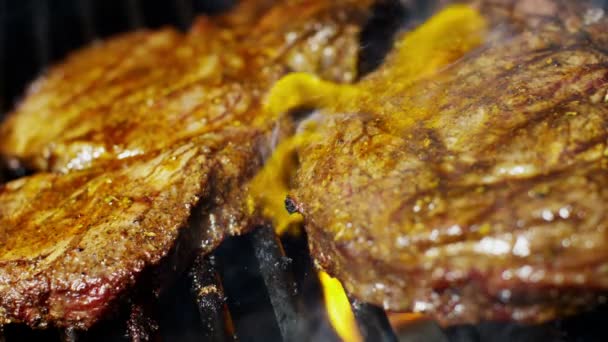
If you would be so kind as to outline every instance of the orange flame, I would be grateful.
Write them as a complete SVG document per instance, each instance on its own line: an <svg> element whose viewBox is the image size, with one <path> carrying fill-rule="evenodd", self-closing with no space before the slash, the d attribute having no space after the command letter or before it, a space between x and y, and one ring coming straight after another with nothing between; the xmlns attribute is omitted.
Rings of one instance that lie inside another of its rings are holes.
<svg viewBox="0 0 608 342"><path fill-rule="evenodd" d="M319 277L325 298L326 308L331 324L338 335L344 342L362 342L363 340L356 324L355 318L349 302L341 283L337 279L333 278L323 271L319 271Z"/></svg>

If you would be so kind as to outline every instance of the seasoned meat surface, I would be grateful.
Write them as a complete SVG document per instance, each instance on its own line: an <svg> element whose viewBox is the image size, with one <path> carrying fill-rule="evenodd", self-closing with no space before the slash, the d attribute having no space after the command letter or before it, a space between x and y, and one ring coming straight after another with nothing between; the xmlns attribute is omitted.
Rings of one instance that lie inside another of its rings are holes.
<svg viewBox="0 0 608 342"><path fill-rule="evenodd" d="M199 203L200 216L207 215L214 209L213 203L230 201L228 190L217 190L221 187L228 188L231 182L241 183L251 175L257 164L255 138L250 132L234 132L235 136L219 136L209 135L147 155L100 169L80 171L65 175L42 173L8 183L0 193L0 214L2 226L2 252L0 256L0 314L3 323L22 321L31 324L46 324L87 326L107 312L108 304L137 281L137 276L147 266L156 264L170 250L185 226L192 210ZM227 207L216 213L215 222L202 221L200 227L192 227L191 238L203 243L206 250L212 249L226 234L233 234L246 227L246 222L238 210Z"/></svg>
<svg viewBox="0 0 608 342"><path fill-rule="evenodd" d="M273 6L274 0L246 0L231 14L216 18L200 17L186 35L169 28L156 31L141 31L127 34L76 52L39 79L30 87L26 97L1 127L0 153L9 158L17 158L30 168L65 172L76 169L85 169L107 160L124 159L166 147L181 139L220 130L227 126L247 125L254 119L260 95L287 71L308 71L339 82L352 81L355 75L358 47L356 39L360 26L351 24L365 20L361 10L369 1L342 0L337 2L295 1Z"/></svg>
<svg viewBox="0 0 608 342"><path fill-rule="evenodd" d="M447 324L470 323L488 319L540 322L581 311L604 301L608 288L608 142L608 57L606 50L608 23L602 12L579 2L550 0L532 1L479 1L474 4L482 17L461 6L447 9L402 39L384 65L355 86L340 87L312 81L321 90L293 104L321 105L316 120L315 138L298 151L301 164L287 205L303 214L311 248L318 265L340 279L354 297L397 311L409 310L427 313Z"/></svg>
<svg viewBox="0 0 608 342"><path fill-rule="evenodd" d="M257 219L244 209L246 186L274 145L290 128L289 122L265 114L261 109L261 102L272 82L291 70L305 70L335 81L347 81L354 78L359 28L366 17L367 1L259 1L245 1L230 14L217 18L200 18L189 33L183 34L167 29L132 33L97 44L75 53L38 80L2 127L1 149L7 158L18 160L38 173L4 184L0 192L0 324L19 322L42 328L48 325L87 328L113 311L143 275L174 269L192 257L196 249L211 250L227 235L244 233Z"/></svg>

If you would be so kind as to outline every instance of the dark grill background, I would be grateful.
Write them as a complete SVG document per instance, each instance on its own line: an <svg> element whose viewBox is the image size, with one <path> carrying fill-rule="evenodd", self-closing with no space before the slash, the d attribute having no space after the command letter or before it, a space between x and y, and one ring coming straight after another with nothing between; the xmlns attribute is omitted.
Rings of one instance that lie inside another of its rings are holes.
<svg viewBox="0 0 608 342"><path fill-rule="evenodd" d="M220 341L237 339L243 341L337 341L338 337L328 323L320 287L306 244L305 236L276 238L271 230L264 228L246 236L228 239L212 256L198 258L188 273L179 278L175 284L159 298L132 298L132 309L127 308L118 319L101 323L88 332L48 330L34 331L22 326L9 326L0 331L0 342L24 340L103 341L119 340ZM28 83L50 64L62 58L70 51L96 39L101 39L117 33L144 27L175 26L185 30L198 13L215 13L231 6L235 0L0 0L0 117L14 105ZM475 326L454 327L443 330L431 321L421 321L396 332L389 327L386 315L381 309L351 301L362 335L367 341L608 341L608 330L602 326L607 317L607 310L602 309L567 320L531 327L512 324L486 323ZM380 63L390 45L392 34L398 27L418 22L430 13L428 1L403 0L409 3L418 3L414 11L403 12L397 0L377 7L374 16L362 34L363 43L361 69L367 73ZM218 291L203 295L208 286L214 286Z"/></svg>
<svg viewBox="0 0 608 342"><path fill-rule="evenodd" d="M189 26L194 16L201 13L214 13L227 8L236 1L233 0L58 0L0 0L0 111L7 111L23 92L25 86L49 64L62 58L68 52L93 40L142 27L155 27L170 25L185 29Z"/></svg>

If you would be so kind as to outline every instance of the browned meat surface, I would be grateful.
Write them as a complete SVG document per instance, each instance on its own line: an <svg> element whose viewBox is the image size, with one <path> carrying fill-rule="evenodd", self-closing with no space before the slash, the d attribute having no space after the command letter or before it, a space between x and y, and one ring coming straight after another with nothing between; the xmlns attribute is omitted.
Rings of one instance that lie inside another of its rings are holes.
<svg viewBox="0 0 608 342"><path fill-rule="evenodd" d="M143 31L128 34L74 53L31 86L26 97L0 129L0 152L7 157L17 158L36 169L62 171L87 168L99 161L122 159L166 147L181 139L223 129L227 126L247 125L254 119L260 95L281 76L290 71L308 71L336 81L350 81L354 79L358 45L354 40L358 33L358 25L349 25L365 18L360 10L368 1L345 0L327 3L320 1L295 1L271 8L273 1L263 0L256 1L248 0L235 13L219 18L200 18L186 36L168 28L153 32Z"/></svg>
<svg viewBox="0 0 608 342"><path fill-rule="evenodd" d="M164 150L100 169L75 172L65 175L43 173L8 183L0 192L0 207L2 252L0 256L0 315L3 323L22 321L34 325L46 324L87 326L106 313L109 304L132 285L146 266L157 264L171 249L180 234L189 234L189 238L201 242L207 250L215 246L226 234L237 233L246 227L246 221L231 208L214 209L214 203L230 200L229 185L244 182L258 164L255 141L247 141L256 137L250 132L233 132L236 136L230 136L227 132L220 136L206 136ZM191 211L198 202L201 206L195 210L204 219L188 233L180 232L186 225ZM195 241L185 241L193 245L186 247L192 251Z"/></svg>
<svg viewBox="0 0 608 342"><path fill-rule="evenodd" d="M188 260L197 247L209 252L225 235L243 233L256 218L246 216L243 207L246 185L288 124L274 130L276 119L262 113L260 102L274 81L290 70L306 70L336 81L348 81L354 77L359 28L365 18L367 2L302 0L286 2L246 1L231 14L218 18L201 18L187 35L168 30L128 34L78 51L37 81L2 128L1 152L41 171L37 174L10 182L0 187L0 324L20 322L39 327L50 325L86 328L112 311L142 276L160 268L175 257Z"/></svg>
<svg viewBox="0 0 608 342"><path fill-rule="evenodd" d="M322 102L314 139L299 151L300 165L288 207L303 213L311 248L318 265L340 279L355 297L397 311L427 312L447 324L476 322L484 319L539 322L585 310L605 301L608 290L608 64L607 46L608 18L580 2L546 0L542 1L477 1L484 20L477 24L474 15L462 9L438 17L405 37L386 64L354 87L316 86L332 96L328 99L313 94L295 104ZM479 34L483 39L475 44Z"/></svg>

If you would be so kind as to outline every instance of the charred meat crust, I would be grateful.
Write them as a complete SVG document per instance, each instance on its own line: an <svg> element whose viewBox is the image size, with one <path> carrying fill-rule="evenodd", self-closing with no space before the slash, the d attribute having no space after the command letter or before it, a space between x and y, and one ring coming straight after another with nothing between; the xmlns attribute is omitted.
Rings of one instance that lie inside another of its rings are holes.
<svg viewBox="0 0 608 342"><path fill-rule="evenodd" d="M169 29L131 33L79 51L41 77L1 128L0 150L7 157L18 159L39 173L5 183L0 192L0 324L23 323L36 327L52 326L86 328L110 314L138 284L161 290L191 259L196 248L209 253L225 236L243 233L256 221L243 206L247 182L260 166L274 143L271 136L277 119L263 116L261 104L264 94L275 81L289 71L307 71L335 81L350 81L355 75L359 28L365 20L369 1L331 1L308 0L288 1L245 1L232 13L220 18L200 18L186 36Z"/></svg>
<svg viewBox="0 0 608 342"><path fill-rule="evenodd" d="M389 84L377 84L377 111L387 108L406 108L427 108L430 115L398 131L391 129L391 119L370 112L333 114L319 127L321 138L299 151L300 165L290 203L304 215L311 250L319 265L344 282L346 289L359 299L381 305L390 310L410 310L428 313L447 324L509 319L524 322L540 322L585 310L604 301L608 286L607 166L608 112L608 57L605 48L608 20L582 3L548 0L535 7L524 1L474 1L492 25L487 43L428 79L423 79L398 94L391 94Z"/></svg>

